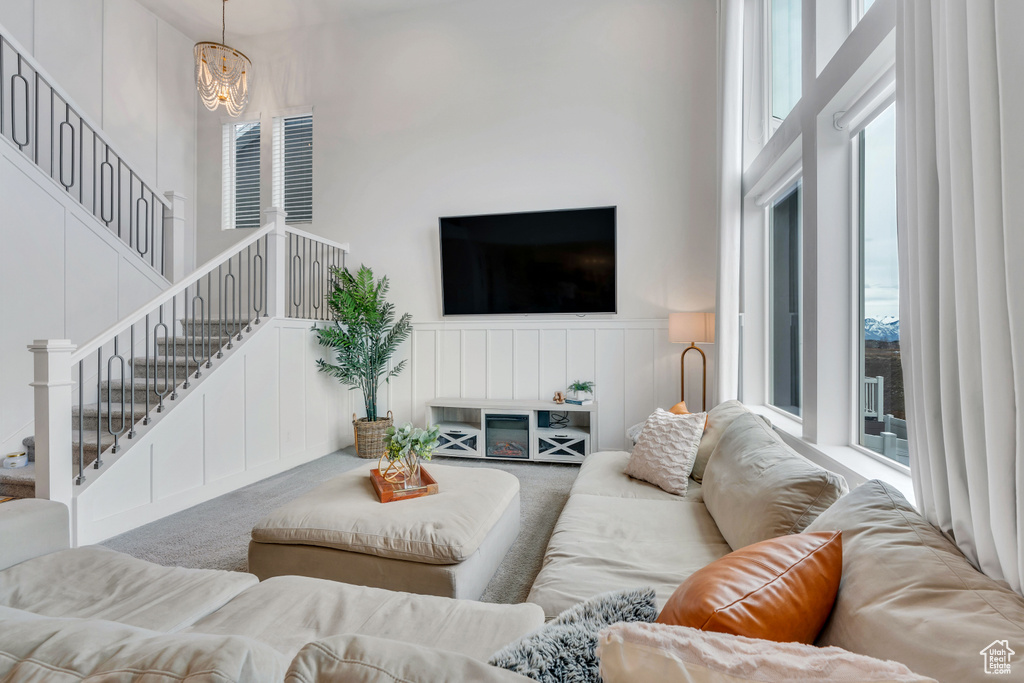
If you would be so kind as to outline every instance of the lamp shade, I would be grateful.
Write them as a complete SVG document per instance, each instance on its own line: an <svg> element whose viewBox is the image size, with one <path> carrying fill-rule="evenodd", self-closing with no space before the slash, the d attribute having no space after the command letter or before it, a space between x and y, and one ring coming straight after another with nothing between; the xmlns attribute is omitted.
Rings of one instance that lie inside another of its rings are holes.
<svg viewBox="0 0 1024 683"><path fill-rule="evenodd" d="M673 343L714 343L715 335L714 313L694 312L681 312L669 314L669 341Z"/></svg>

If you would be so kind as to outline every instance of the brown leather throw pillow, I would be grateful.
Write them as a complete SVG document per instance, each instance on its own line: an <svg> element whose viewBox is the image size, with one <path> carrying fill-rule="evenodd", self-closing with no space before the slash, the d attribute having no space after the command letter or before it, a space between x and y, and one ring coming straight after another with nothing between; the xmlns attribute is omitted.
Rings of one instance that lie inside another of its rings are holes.
<svg viewBox="0 0 1024 683"><path fill-rule="evenodd" d="M787 535L755 543L735 551L695 572L677 588L658 617L657 622L774 641L812 644L828 618L838 592L842 571L842 548L841 531L829 531Z"/></svg>

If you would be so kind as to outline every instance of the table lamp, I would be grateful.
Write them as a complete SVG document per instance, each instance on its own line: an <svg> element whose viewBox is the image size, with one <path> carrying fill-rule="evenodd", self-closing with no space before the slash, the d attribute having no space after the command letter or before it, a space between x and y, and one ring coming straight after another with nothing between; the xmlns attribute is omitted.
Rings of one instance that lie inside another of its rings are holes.
<svg viewBox="0 0 1024 683"><path fill-rule="evenodd" d="M713 313L695 312L680 312L669 314L669 341L673 343L687 343L691 344L681 353L681 400L685 400L685 355L691 350L695 349L701 354L703 365L702 402L702 410L706 410L706 392L707 364L705 352L695 345L714 343L715 323Z"/></svg>

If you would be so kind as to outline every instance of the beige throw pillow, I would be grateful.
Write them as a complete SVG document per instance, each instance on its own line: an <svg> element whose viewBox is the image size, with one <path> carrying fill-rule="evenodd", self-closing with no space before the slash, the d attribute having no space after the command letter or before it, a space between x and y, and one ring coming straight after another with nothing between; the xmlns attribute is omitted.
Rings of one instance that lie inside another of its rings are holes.
<svg viewBox="0 0 1024 683"><path fill-rule="evenodd" d="M707 416L703 413L678 415L658 408L647 420L625 470L627 475L656 485L668 492L679 495L686 495L689 477L692 470Z"/></svg>
<svg viewBox="0 0 1024 683"><path fill-rule="evenodd" d="M795 681L805 682L826 681L842 683L935 683L932 679L918 676L901 663L880 660L848 652L836 647L821 648L797 643L781 643L684 627L642 623L614 624L601 632L597 652L600 662L600 673L605 683L634 683L638 681L657 681L661 683L729 683Z"/></svg>

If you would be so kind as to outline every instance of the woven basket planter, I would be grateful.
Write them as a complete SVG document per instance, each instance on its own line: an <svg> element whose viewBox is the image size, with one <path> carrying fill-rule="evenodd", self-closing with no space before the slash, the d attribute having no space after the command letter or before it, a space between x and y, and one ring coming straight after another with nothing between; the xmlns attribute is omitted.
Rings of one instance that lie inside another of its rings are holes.
<svg viewBox="0 0 1024 683"><path fill-rule="evenodd" d="M369 421L365 418L359 418L353 413L353 425L355 436L355 445L357 456L366 459L379 459L385 454L384 436L387 429L393 425L393 415L389 410L386 418L379 418L375 421Z"/></svg>

